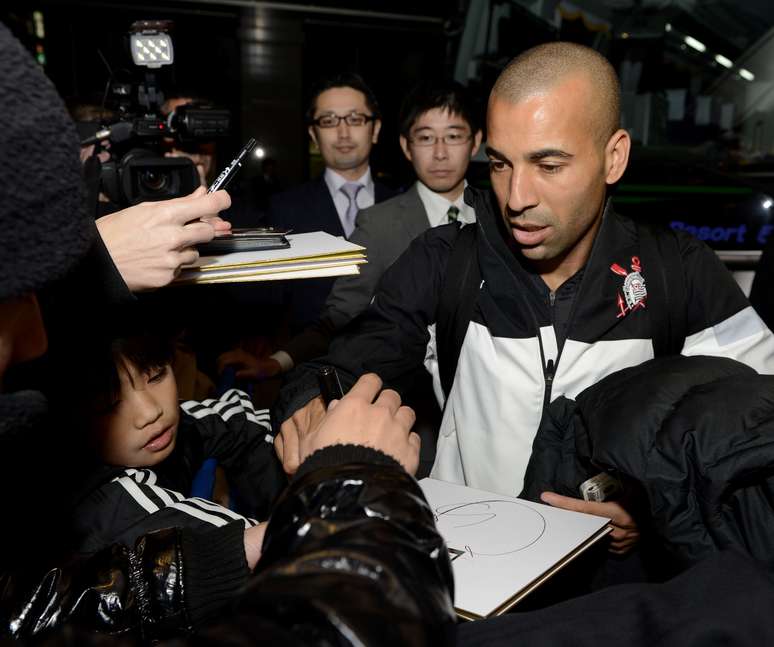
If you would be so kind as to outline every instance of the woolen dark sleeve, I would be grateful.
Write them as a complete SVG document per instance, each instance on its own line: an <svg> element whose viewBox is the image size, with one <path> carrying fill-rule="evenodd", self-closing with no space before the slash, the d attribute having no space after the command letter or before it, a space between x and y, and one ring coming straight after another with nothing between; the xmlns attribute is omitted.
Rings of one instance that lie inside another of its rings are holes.
<svg viewBox="0 0 774 647"><path fill-rule="evenodd" d="M300 478L306 474L317 469L350 463L372 463L401 468L400 463L390 456L378 450L361 445L351 444L338 444L319 449L308 457L301 465L294 476L294 480Z"/></svg>
<svg viewBox="0 0 774 647"><path fill-rule="evenodd" d="M224 526L205 531L182 530L183 570L186 603L193 625L197 627L211 620L228 605L246 583L250 573L247 564L244 545L244 524L240 521L235 521Z"/></svg>

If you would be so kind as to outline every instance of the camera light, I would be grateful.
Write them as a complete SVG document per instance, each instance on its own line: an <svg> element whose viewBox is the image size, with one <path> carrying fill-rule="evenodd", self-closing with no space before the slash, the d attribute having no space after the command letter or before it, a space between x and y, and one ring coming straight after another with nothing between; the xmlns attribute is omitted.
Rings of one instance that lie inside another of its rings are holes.
<svg viewBox="0 0 774 647"><path fill-rule="evenodd" d="M265 157L266 153L264 148L259 146L258 146L254 149L253 153L255 157L259 159L263 159Z"/></svg>
<svg viewBox="0 0 774 647"><path fill-rule="evenodd" d="M174 59L174 55L171 37L166 33L161 32L151 33L133 33L130 37L130 44L133 61L136 65L151 68L158 68L164 65L169 65L173 63Z"/></svg>
<svg viewBox="0 0 774 647"><path fill-rule="evenodd" d="M766 199L762 201L762 207L767 210L771 207L773 203L771 198L766 198Z"/></svg>

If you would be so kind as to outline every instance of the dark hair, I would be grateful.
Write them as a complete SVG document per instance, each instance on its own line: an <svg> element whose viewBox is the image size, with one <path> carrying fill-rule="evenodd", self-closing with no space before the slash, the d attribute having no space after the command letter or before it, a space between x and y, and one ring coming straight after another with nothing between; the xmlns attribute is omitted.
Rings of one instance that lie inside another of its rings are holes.
<svg viewBox="0 0 774 647"><path fill-rule="evenodd" d="M412 88L403 100L399 116L399 133L408 139L412 127L421 115L433 109L441 109L462 117L467 123L474 135L481 128L478 109L468 91L460 84L451 80L433 80L421 82Z"/></svg>
<svg viewBox="0 0 774 647"><path fill-rule="evenodd" d="M94 412L106 410L120 393L119 363L122 359L129 360L140 372L152 372L172 362L174 357L177 332L162 322L158 312L152 312L147 308L134 304L129 308L121 308L109 313L102 313L97 329L91 325L85 325L73 339L69 350L58 353L55 362L65 370L78 369L78 375L70 384L62 383L63 393L68 402L68 408L74 408L76 415L81 415L85 409Z"/></svg>
<svg viewBox="0 0 774 647"><path fill-rule="evenodd" d="M323 78L318 80L312 87L306 115L307 123L311 125L316 109L316 103L319 96L324 92L330 89L337 88L351 88L360 92L364 95L366 105L371 114L376 118L380 118L381 115L376 97L360 75L354 73L346 72Z"/></svg>

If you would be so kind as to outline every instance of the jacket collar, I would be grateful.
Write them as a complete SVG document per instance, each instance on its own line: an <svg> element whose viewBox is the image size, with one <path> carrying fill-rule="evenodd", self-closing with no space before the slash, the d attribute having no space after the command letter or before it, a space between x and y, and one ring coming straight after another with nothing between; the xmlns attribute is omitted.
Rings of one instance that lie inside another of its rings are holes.
<svg viewBox="0 0 774 647"><path fill-rule="evenodd" d="M636 309L622 312L619 303L626 275L639 270L642 277L653 275L653 268L642 268L635 226L631 220L616 214L608 199L601 224L594 242L590 256L585 266L572 321L584 321L584 337L597 338L631 315L637 316ZM475 208L477 215L479 263L482 277L496 300L506 302L518 299L522 304L514 307L523 308L523 300L513 292L521 291L523 295L532 294L531 302L535 304L535 297L542 301L540 292L531 277L533 270L523 259L507 233L492 191L483 191L468 187L465 193L465 201Z"/></svg>

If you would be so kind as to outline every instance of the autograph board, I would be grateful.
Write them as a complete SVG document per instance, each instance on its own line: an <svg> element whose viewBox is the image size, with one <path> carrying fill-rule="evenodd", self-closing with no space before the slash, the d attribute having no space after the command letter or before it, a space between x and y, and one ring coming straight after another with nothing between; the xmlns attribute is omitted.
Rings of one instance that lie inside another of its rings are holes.
<svg viewBox="0 0 774 647"><path fill-rule="evenodd" d="M455 576L455 607L460 616L471 619L499 615L515 604L584 550L609 532L609 519L560 509L541 504L427 478L419 482L434 512L437 526L449 549Z"/></svg>

